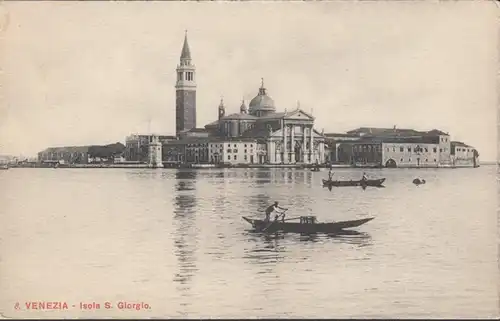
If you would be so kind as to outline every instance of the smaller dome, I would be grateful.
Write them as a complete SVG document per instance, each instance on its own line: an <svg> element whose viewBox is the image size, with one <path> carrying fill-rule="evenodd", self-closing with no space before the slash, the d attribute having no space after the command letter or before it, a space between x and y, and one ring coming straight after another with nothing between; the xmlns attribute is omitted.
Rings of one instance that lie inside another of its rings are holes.
<svg viewBox="0 0 500 321"><path fill-rule="evenodd" d="M245 102L246 101L242 100L242 103L240 107L240 111L241 113L245 113L246 115L247 111L247 108L245 104Z"/></svg>

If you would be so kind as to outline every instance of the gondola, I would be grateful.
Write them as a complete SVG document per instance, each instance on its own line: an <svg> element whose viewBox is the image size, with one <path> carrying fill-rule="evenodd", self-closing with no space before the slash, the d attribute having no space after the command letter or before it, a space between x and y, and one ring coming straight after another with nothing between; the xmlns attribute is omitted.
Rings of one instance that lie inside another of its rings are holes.
<svg viewBox="0 0 500 321"><path fill-rule="evenodd" d="M278 220L269 222L265 222L264 220L243 217L244 220L251 224L254 229L259 232L272 233L280 231L287 233L292 233L311 234L320 233L331 234L341 232L345 229L357 227L362 225L374 219L373 218L369 218L347 221L325 223L317 222L315 216L301 216L301 217L282 220ZM288 222L291 220L299 220L299 222Z"/></svg>
<svg viewBox="0 0 500 321"><path fill-rule="evenodd" d="M338 181L322 179L323 185L323 187L338 187L357 186L363 186L380 187L384 187L383 184L385 180L385 178L380 178L382 179L362 180Z"/></svg>

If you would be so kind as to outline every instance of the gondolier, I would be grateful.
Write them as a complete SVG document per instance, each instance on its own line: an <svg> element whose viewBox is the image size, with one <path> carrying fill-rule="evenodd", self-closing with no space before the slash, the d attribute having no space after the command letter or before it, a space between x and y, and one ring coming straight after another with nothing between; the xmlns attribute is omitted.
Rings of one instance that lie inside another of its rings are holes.
<svg viewBox="0 0 500 321"><path fill-rule="evenodd" d="M329 181L332 181L333 173L331 168L330 167L328 175L329 179Z"/></svg>
<svg viewBox="0 0 500 321"><path fill-rule="evenodd" d="M273 205L268 206L265 212L266 218L265 216L265 221L268 222L270 221L270 216L273 212L277 212L276 217L280 214L284 214L280 212L277 210L281 210L285 211L288 209L280 207L278 201L275 201Z"/></svg>

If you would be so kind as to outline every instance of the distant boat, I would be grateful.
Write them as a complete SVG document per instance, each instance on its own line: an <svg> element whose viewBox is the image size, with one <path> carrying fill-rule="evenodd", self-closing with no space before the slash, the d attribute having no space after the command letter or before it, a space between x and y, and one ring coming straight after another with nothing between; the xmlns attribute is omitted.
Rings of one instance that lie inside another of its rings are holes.
<svg viewBox="0 0 500 321"><path fill-rule="evenodd" d="M9 166L5 164L1 165L0 166L0 170L8 170L9 168Z"/></svg>
<svg viewBox="0 0 500 321"><path fill-rule="evenodd" d="M323 179L322 181L323 183L323 187L337 187L358 186L363 186L380 187L384 187L383 184L385 180L385 178L381 178L381 179L356 180L344 181L339 181L327 180Z"/></svg>

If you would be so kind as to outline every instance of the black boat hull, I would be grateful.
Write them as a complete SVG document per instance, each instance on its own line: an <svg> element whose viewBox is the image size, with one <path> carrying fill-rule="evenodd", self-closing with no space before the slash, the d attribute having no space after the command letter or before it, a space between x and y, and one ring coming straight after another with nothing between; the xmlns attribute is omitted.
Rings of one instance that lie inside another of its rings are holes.
<svg viewBox="0 0 500 321"><path fill-rule="evenodd" d="M381 187L383 187L383 183L385 182L385 178L380 178L382 179L370 180L364 180L338 181L332 181L323 179L322 181L324 187L341 187L360 186Z"/></svg>
<svg viewBox="0 0 500 321"><path fill-rule="evenodd" d="M267 233L271 233L281 231L291 233L311 234L318 233L323 233L327 234L340 232L346 229L360 226L374 219L370 218L355 220L338 222L306 224L297 222L288 222L276 221L269 225L269 223L262 220L254 219L243 217L243 219L252 225L255 230L260 231L264 231Z"/></svg>

